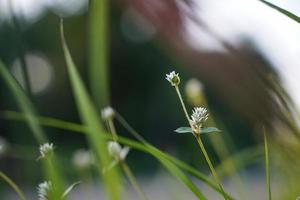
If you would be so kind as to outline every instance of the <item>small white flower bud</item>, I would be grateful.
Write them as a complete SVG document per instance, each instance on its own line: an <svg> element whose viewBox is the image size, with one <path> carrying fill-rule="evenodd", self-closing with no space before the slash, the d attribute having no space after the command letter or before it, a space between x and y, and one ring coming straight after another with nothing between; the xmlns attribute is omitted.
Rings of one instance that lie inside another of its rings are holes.
<svg viewBox="0 0 300 200"><path fill-rule="evenodd" d="M112 141L108 142L108 148L109 154L117 160L125 160L129 152L130 148L128 147L126 147L122 148L120 144L116 142Z"/></svg>
<svg viewBox="0 0 300 200"><path fill-rule="evenodd" d="M45 181L41 183L40 183L37 188L38 198L38 200L49 200L49 198L50 194L49 194L52 189L52 183L49 181Z"/></svg>
<svg viewBox="0 0 300 200"><path fill-rule="evenodd" d="M111 156L116 157L118 157L119 156L122 149L122 148L119 143L111 141L109 142L108 143L108 150Z"/></svg>
<svg viewBox="0 0 300 200"><path fill-rule="evenodd" d="M168 74L166 74L166 80L168 80L171 84L173 86L178 86L180 83L180 78L178 72L176 75L175 71L173 71Z"/></svg>
<svg viewBox="0 0 300 200"><path fill-rule="evenodd" d="M80 149L74 152L72 159L72 162L75 167L79 169L85 169L89 167L93 164L93 158L90 151L84 149Z"/></svg>
<svg viewBox="0 0 300 200"><path fill-rule="evenodd" d="M40 158L44 158L48 157L52 155L54 150L54 146L53 143L46 143L42 145L41 145L39 149L40 151Z"/></svg>
<svg viewBox="0 0 300 200"><path fill-rule="evenodd" d="M115 112L113 108L109 106L108 106L104 108L103 108L101 112L101 115L104 120L108 120L113 119L114 115L115 117Z"/></svg>

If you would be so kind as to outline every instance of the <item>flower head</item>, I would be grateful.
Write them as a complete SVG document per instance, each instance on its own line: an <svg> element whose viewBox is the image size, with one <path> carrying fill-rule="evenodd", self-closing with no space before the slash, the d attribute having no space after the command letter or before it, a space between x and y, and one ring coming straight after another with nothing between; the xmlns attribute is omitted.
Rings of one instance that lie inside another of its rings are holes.
<svg viewBox="0 0 300 200"><path fill-rule="evenodd" d="M208 112L206 108L202 107L195 107L193 111L191 117L192 118L191 123L194 129L195 128L197 130L202 127L204 122L208 119Z"/></svg>
<svg viewBox="0 0 300 200"><path fill-rule="evenodd" d="M127 147L122 148L120 144L116 142L112 141L108 142L108 150L110 155L115 159L119 161L120 160L125 160L129 152L130 148L126 146Z"/></svg>
<svg viewBox="0 0 300 200"><path fill-rule="evenodd" d="M109 106L108 106L104 108L103 108L101 112L101 115L104 120L109 120L113 118L115 114L115 112L113 108Z"/></svg>
<svg viewBox="0 0 300 200"><path fill-rule="evenodd" d="M49 194L52 189L52 183L49 181L45 181L41 183L40 183L37 188L38 195L38 199L41 200L49 200L49 196L50 196Z"/></svg>
<svg viewBox="0 0 300 200"><path fill-rule="evenodd" d="M42 145L41 145L39 149L40 151L40 158L45 158L52 155L54 150L54 146L53 143L46 143Z"/></svg>
<svg viewBox="0 0 300 200"><path fill-rule="evenodd" d="M90 151L83 149L78 149L74 154L72 160L73 165L79 169L85 169L92 165L94 160L93 159L92 153Z"/></svg>
<svg viewBox="0 0 300 200"><path fill-rule="evenodd" d="M168 80L171 84L173 86L178 86L180 83L180 78L178 72L176 75L175 71L173 71L168 74L166 74L166 80Z"/></svg>

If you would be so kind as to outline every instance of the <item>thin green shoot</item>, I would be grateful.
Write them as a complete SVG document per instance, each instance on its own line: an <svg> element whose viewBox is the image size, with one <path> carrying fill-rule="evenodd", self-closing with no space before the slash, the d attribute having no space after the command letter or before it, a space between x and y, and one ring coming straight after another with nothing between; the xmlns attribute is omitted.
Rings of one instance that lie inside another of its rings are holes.
<svg viewBox="0 0 300 200"><path fill-rule="evenodd" d="M17 193L18 197L22 200L27 200L27 199L22 191L14 181L12 180L1 171L0 172L0 177L7 183L8 183L9 186Z"/></svg>
<svg viewBox="0 0 300 200"><path fill-rule="evenodd" d="M266 199L271 200L272 200L271 188L270 177L270 171L269 156L269 152L268 141L266 132L265 128L263 128L264 136L264 143L265 159L265 165L266 181L266 187L268 191L268 198Z"/></svg>

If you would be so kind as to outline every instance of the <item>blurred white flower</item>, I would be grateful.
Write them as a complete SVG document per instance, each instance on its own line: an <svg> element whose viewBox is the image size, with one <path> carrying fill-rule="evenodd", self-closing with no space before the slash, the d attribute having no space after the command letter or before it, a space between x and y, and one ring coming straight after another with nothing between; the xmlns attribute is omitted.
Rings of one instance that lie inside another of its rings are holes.
<svg viewBox="0 0 300 200"><path fill-rule="evenodd" d="M93 158L91 152L88 150L82 149L80 149L74 152L72 159L72 162L75 167L79 169L85 169L89 167L93 164Z"/></svg>
<svg viewBox="0 0 300 200"><path fill-rule="evenodd" d="M52 183L49 181L45 181L41 183L40 183L37 188L38 196L38 200L49 200L49 194L52 189Z"/></svg>
<svg viewBox="0 0 300 200"><path fill-rule="evenodd" d="M54 146L53 143L46 143L42 145L41 145L39 149L40 151L40 158L44 158L52 155L54 150Z"/></svg>
<svg viewBox="0 0 300 200"><path fill-rule="evenodd" d="M120 144L116 142L112 141L111 141L109 142L108 143L108 151L111 156L115 158L114 159L118 161L123 160L125 160L129 152L130 148L126 146L127 147L122 148Z"/></svg>
<svg viewBox="0 0 300 200"><path fill-rule="evenodd" d="M173 71L168 74L166 74L166 80L168 80L171 84L173 86L178 86L180 83L180 78L178 72L176 75L175 71Z"/></svg>
<svg viewBox="0 0 300 200"><path fill-rule="evenodd" d="M7 152L8 148L8 144L6 140L2 137L0 137L0 157Z"/></svg>
<svg viewBox="0 0 300 200"><path fill-rule="evenodd" d="M202 107L196 107L196 109L195 107L191 116L192 120L191 121L192 126L196 129L198 130L198 129L202 127L204 122L208 119L208 112L206 108Z"/></svg>
<svg viewBox="0 0 300 200"><path fill-rule="evenodd" d="M110 120L115 116L115 112L113 108L109 106L108 106L104 108L103 108L101 112L101 115L104 120Z"/></svg>
<svg viewBox="0 0 300 200"><path fill-rule="evenodd" d="M188 80L185 85L185 92L188 100L190 104L194 105L195 106L199 106L199 105L203 104L204 100L203 86L201 82L198 80L194 78L192 78Z"/></svg>

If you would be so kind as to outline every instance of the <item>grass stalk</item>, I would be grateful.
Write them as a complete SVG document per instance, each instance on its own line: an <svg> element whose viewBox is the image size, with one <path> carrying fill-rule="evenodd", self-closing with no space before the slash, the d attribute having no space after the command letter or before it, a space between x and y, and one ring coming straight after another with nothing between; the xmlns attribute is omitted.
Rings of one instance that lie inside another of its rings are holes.
<svg viewBox="0 0 300 200"><path fill-rule="evenodd" d="M7 182L10 187L15 191L21 200L27 200L27 199L22 191L14 181L12 180L1 171L0 172L0 177L6 182Z"/></svg>
<svg viewBox="0 0 300 200"><path fill-rule="evenodd" d="M189 115L188 113L185 105L180 91L178 86L175 86L175 89L177 94L179 98L184 112L188 122L191 127Z"/></svg>
<svg viewBox="0 0 300 200"><path fill-rule="evenodd" d="M141 187L132 171L126 162L127 161L121 161L121 164L122 168L124 171L129 180L135 189L139 196L141 200L148 200L148 199L145 194Z"/></svg>
<svg viewBox="0 0 300 200"><path fill-rule="evenodd" d="M225 199L227 199L225 195L225 192L220 180L220 179L209 157L205 147L203 143L199 134L197 135L195 135L195 137L200 148L205 158L208 165L213 176L215 180L219 186L222 192Z"/></svg>
<svg viewBox="0 0 300 200"><path fill-rule="evenodd" d="M113 119L109 119L108 121L108 125L111 133L112 135L113 140L116 141L118 140L118 137L115 126L113 122Z"/></svg>
<svg viewBox="0 0 300 200"><path fill-rule="evenodd" d="M109 53L108 44L108 30L109 2L108 0L90 0L89 33L89 77L91 92L92 96L96 103L98 109L108 105L110 100L109 95L109 86L108 57L108 51Z"/></svg>
<svg viewBox="0 0 300 200"><path fill-rule="evenodd" d="M141 200L148 200L148 199L145 194L136 178L126 161L127 160L120 160L120 163L122 168L124 172L128 178L130 182L138 194ZM108 124L110 131L112 135L113 140L116 141L118 140L118 135L112 118L108 119Z"/></svg>
<svg viewBox="0 0 300 200"><path fill-rule="evenodd" d="M116 113L116 118L121 125L134 137L139 141L143 143L144 144L148 144L148 143L134 128L126 121L124 117L117 112Z"/></svg>
<svg viewBox="0 0 300 200"><path fill-rule="evenodd" d="M264 143L265 159L265 165L266 181L266 187L268 191L268 195L267 199L270 200L272 200L271 190L270 177L270 170L269 157L269 153L268 142L266 132L264 127Z"/></svg>

